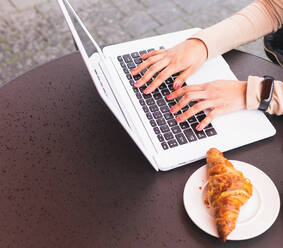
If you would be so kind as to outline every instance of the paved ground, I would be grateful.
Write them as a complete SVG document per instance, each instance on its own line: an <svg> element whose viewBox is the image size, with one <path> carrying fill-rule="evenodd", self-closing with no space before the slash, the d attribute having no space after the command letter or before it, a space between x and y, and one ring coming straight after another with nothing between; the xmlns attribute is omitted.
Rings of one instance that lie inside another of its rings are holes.
<svg viewBox="0 0 283 248"><path fill-rule="evenodd" d="M222 19L231 15L252 1L248 0L139 0L70 0L74 7L78 12L90 31L98 41L101 46L144 37L185 29L192 27L205 27L213 24ZM74 48L71 37L65 22L55 0L0 0L0 82L8 81L22 73L37 65L71 52L75 49ZM261 45L261 41L257 41L241 48L241 49L265 58Z"/></svg>

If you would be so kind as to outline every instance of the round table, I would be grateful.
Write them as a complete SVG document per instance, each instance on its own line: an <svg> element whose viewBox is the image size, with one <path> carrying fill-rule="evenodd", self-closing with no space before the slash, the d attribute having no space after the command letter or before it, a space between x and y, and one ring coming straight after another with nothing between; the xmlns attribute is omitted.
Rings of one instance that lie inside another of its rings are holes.
<svg viewBox="0 0 283 248"><path fill-rule="evenodd" d="M229 241L225 244L203 232L188 217L183 205L183 189L188 178L196 169L205 163L204 159L168 172L155 172L148 162L99 97L79 53L75 53L52 61L36 68L13 80L0 88L0 208L0 247L42 248L47 247L89 248L124 247L168 247L172 248L191 247L257 247L281 247L283 240L283 216L281 210L277 219L270 229L258 237L244 241ZM268 116L277 130L276 136L224 153L228 158L247 162L256 166L268 174L277 187L282 200L283 183L283 117ZM224 56L239 79L246 79L248 75L262 75L267 74L283 79L283 69L258 57L237 51L231 51Z"/></svg>

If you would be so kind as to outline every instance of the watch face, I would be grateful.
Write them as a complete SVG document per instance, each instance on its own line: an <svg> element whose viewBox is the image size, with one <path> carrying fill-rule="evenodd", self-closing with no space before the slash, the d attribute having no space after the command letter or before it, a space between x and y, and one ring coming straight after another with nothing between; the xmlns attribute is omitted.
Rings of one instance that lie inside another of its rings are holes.
<svg viewBox="0 0 283 248"><path fill-rule="evenodd" d="M262 84L261 100L265 100L269 98L270 97L270 93L273 80L271 79L264 79L262 83L263 85Z"/></svg>

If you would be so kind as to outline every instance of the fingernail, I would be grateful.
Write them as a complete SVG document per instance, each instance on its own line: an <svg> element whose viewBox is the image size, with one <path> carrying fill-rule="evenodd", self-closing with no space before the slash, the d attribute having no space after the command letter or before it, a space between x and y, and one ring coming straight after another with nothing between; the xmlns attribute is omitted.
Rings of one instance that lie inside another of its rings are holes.
<svg viewBox="0 0 283 248"><path fill-rule="evenodd" d="M176 121L180 122L181 121L181 117L179 116L177 116L176 119Z"/></svg>
<svg viewBox="0 0 283 248"><path fill-rule="evenodd" d="M171 113L174 113L175 112L175 108L173 106L170 110Z"/></svg>
<svg viewBox="0 0 283 248"><path fill-rule="evenodd" d="M134 86L138 86L140 83L141 82L137 81L134 83Z"/></svg>
<svg viewBox="0 0 283 248"><path fill-rule="evenodd" d="M170 95L168 95L165 97L169 100L170 99Z"/></svg>
<svg viewBox="0 0 283 248"><path fill-rule="evenodd" d="M200 124L199 123L196 127L197 131L201 131L202 129L202 125Z"/></svg>
<svg viewBox="0 0 283 248"><path fill-rule="evenodd" d="M175 89L179 89L180 87L180 85L176 83L174 86Z"/></svg>
<svg viewBox="0 0 283 248"><path fill-rule="evenodd" d="M150 90L149 89L145 89L143 92L146 94L149 94L150 92Z"/></svg>

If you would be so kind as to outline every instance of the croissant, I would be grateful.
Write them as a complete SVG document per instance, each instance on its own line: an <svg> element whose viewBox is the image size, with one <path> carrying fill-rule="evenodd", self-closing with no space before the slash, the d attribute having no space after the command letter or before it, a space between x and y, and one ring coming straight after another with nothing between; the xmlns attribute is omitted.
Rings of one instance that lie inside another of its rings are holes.
<svg viewBox="0 0 283 248"><path fill-rule="evenodd" d="M249 180L245 178L241 172L235 169L233 165L226 159L220 151L215 148L211 148L207 153L208 180L207 191L207 199L210 206L214 209L214 213L216 224L218 234L221 241L225 242L228 235L234 230L241 206L245 204L252 195L252 185Z"/></svg>

